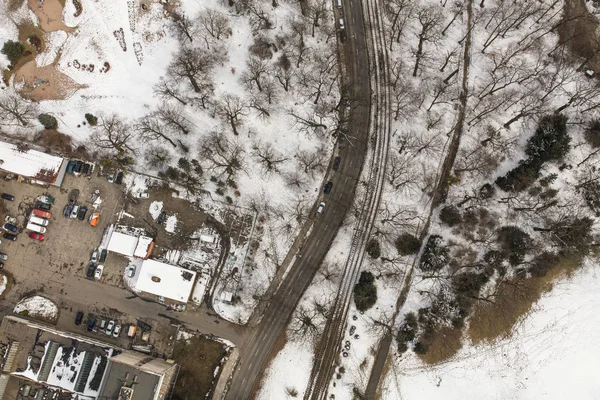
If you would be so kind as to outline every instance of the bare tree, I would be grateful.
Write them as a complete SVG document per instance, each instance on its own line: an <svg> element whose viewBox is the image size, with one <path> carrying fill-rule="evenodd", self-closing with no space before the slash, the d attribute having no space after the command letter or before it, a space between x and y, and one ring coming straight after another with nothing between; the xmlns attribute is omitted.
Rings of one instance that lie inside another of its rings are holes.
<svg viewBox="0 0 600 400"><path fill-rule="evenodd" d="M211 82L211 76L212 68L218 63L223 61L225 56L221 49L210 51L193 48L184 47L177 53L168 69L168 74L175 79L186 79L190 84L195 92L199 93L203 92L203 86Z"/></svg>
<svg viewBox="0 0 600 400"><path fill-rule="evenodd" d="M168 100L173 99L177 101L184 106L188 104L189 100L183 93L181 93L176 82L172 79L168 77L166 78L161 77L157 83L154 88L154 93L160 98L164 100Z"/></svg>
<svg viewBox="0 0 600 400"><path fill-rule="evenodd" d="M264 172L268 173L273 172L279 172L279 165L289 160L289 158L284 156L282 153L275 149L273 145L269 142L258 142L253 145L252 150L252 156L256 159L258 163L262 165Z"/></svg>
<svg viewBox="0 0 600 400"><path fill-rule="evenodd" d="M244 153L243 146L236 141L229 140L222 131L213 131L206 136L200 143L200 155L210 164L209 168L216 171L221 174L226 174L228 178L234 176L239 170L243 168L243 155Z"/></svg>
<svg viewBox="0 0 600 400"><path fill-rule="evenodd" d="M118 163L127 164L131 162L131 158L136 152L135 141L136 137L131 128L127 125L116 115L113 114L109 116L102 116L98 125L90 137L91 142L104 156L114 158Z"/></svg>
<svg viewBox="0 0 600 400"><path fill-rule="evenodd" d="M319 336L322 329L319 325L317 311L313 308L305 306L300 306L295 311L288 327L288 334L297 340L303 341L314 345Z"/></svg>
<svg viewBox="0 0 600 400"><path fill-rule="evenodd" d="M201 25L208 34L214 39L219 40L230 33L229 21L227 17L221 13L215 10L211 9L206 9L205 11L201 12L198 18Z"/></svg>
<svg viewBox="0 0 600 400"><path fill-rule="evenodd" d="M176 143L170 138L166 127L158 117L156 112L148 114L138 120L134 126L140 137L143 142L154 142L158 140L163 140L175 147L177 147Z"/></svg>
<svg viewBox="0 0 600 400"><path fill-rule="evenodd" d="M413 77L416 77L418 72L421 61L425 54L424 48L425 44L436 40L439 34L438 29L443 18L437 7L433 6L424 8L418 11L417 14L418 21L421 27L420 32L418 35L418 43L416 51L414 52L415 58L415 63L413 71Z"/></svg>
<svg viewBox="0 0 600 400"><path fill-rule="evenodd" d="M167 149L159 145L149 145L146 149L144 156L146 163L151 167L157 169L162 169L166 167L171 161L173 157L172 156Z"/></svg>
<svg viewBox="0 0 600 400"><path fill-rule="evenodd" d="M36 118L38 113L36 104L22 97L14 89L5 89L0 97L0 126L5 125L3 126L19 125L24 127L28 125L30 121Z"/></svg>
<svg viewBox="0 0 600 400"><path fill-rule="evenodd" d="M301 150L297 151L296 156L299 168L300 168L307 174L308 174L313 178L315 173L320 173L325 170L326 166L325 162L326 156L326 152L323 146L315 151Z"/></svg>
<svg viewBox="0 0 600 400"><path fill-rule="evenodd" d="M197 32L197 27L194 21L189 18L184 14L176 11L171 14L173 21L173 27L176 34L183 43L188 39L190 43L193 42L193 39Z"/></svg>
<svg viewBox="0 0 600 400"><path fill-rule="evenodd" d="M254 56L250 56L246 64L248 69L245 71L243 79L251 89L254 83L260 93L263 89L263 83L264 77L267 73L268 62L267 61Z"/></svg>
<svg viewBox="0 0 600 400"><path fill-rule="evenodd" d="M156 115L165 126L173 132L180 134L187 135L191 129L190 125L191 125L190 121L185 117L184 113L184 109L180 107L163 103L158 109Z"/></svg>
<svg viewBox="0 0 600 400"><path fill-rule="evenodd" d="M389 31L390 39L389 41L390 45L389 50L392 51L394 43L399 43L407 21L411 17L413 8L413 2L410 0L390 0L385 3L385 12L391 24Z"/></svg>
<svg viewBox="0 0 600 400"><path fill-rule="evenodd" d="M238 129L242 122L241 118L247 114L247 108L240 97L236 95L228 94L227 93L217 106L217 113L223 117L228 122L231 127L233 134L237 136L239 133Z"/></svg>

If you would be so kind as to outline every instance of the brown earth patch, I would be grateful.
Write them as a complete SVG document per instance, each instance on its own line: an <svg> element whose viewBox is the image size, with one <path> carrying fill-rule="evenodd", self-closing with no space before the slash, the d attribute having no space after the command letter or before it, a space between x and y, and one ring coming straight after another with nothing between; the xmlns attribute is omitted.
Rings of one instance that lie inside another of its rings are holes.
<svg viewBox="0 0 600 400"><path fill-rule="evenodd" d="M66 26L63 21L62 15L65 3L60 0L28 0L27 2L28 6L35 14L38 17L41 29L45 32L49 32L62 30L68 33L73 32L76 28Z"/></svg>
<svg viewBox="0 0 600 400"><path fill-rule="evenodd" d="M43 130L37 134L33 141L34 143L42 146L51 152L57 152L63 154L71 154L73 149L71 137L56 130L52 129L53 130Z"/></svg>
<svg viewBox="0 0 600 400"><path fill-rule="evenodd" d="M572 54L583 59L586 66L596 71L600 70L600 39L597 34L599 23L595 16L590 13L585 4L584 0L566 0L563 7L564 13L562 22L558 26L558 30L560 43L565 44Z"/></svg>
<svg viewBox="0 0 600 400"><path fill-rule="evenodd" d="M449 327L442 327L437 331L430 340L424 342L427 347L427 352L424 354L418 354L419 358L424 362L430 365L434 365L450 358L458 352L462 346L462 330Z"/></svg>

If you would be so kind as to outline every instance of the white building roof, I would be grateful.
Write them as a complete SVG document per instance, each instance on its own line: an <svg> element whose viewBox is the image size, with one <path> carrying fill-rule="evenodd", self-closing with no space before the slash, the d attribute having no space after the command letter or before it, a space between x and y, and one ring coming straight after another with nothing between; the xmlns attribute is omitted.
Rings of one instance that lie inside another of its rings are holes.
<svg viewBox="0 0 600 400"><path fill-rule="evenodd" d="M125 234L118 232L113 232L110 238L108 245L107 250L113 252L127 256L133 256L137 246L138 242L138 237Z"/></svg>
<svg viewBox="0 0 600 400"><path fill-rule="evenodd" d="M64 177L67 163L63 157L54 156L49 154L34 150L19 151L17 145L0 141L0 168L6 171L31 178L37 181L51 184L56 186L60 186Z"/></svg>
<svg viewBox="0 0 600 400"><path fill-rule="evenodd" d="M196 272L160 262L155 260L148 259L144 261L140 270L138 279L135 284L135 289L141 291L153 294L184 303L188 302L194 283L196 276Z"/></svg>
<svg viewBox="0 0 600 400"><path fill-rule="evenodd" d="M149 246L152 244L153 240L152 238L144 236L140 236L136 247L134 251L134 257L142 258L146 258L148 255Z"/></svg>

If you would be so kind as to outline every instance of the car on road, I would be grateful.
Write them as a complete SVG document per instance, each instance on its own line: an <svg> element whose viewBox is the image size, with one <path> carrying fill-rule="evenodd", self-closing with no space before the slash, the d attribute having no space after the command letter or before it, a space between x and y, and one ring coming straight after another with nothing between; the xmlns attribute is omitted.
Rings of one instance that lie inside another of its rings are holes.
<svg viewBox="0 0 600 400"><path fill-rule="evenodd" d="M77 218L80 207L79 205L75 204L73 206L72 212L71 210L70 218L73 219Z"/></svg>
<svg viewBox="0 0 600 400"><path fill-rule="evenodd" d="M317 214L321 214L323 212L326 205L326 203L325 202L321 202L318 206L316 212Z"/></svg>
<svg viewBox="0 0 600 400"><path fill-rule="evenodd" d="M89 314L88 317L87 329L88 331L92 331L95 327L96 321L96 317L93 315Z"/></svg>
<svg viewBox="0 0 600 400"><path fill-rule="evenodd" d="M15 197L13 195L6 193L2 193L0 196L2 199L10 201L14 201Z"/></svg>
<svg viewBox="0 0 600 400"><path fill-rule="evenodd" d="M341 17L338 21L339 25L339 29L342 30L346 29L345 28L344 21Z"/></svg>
<svg viewBox="0 0 600 400"><path fill-rule="evenodd" d="M8 255L4 253L0 253L0 260L3 261L7 261L8 259Z"/></svg>
<svg viewBox="0 0 600 400"><path fill-rule="evenodd" d="M100 217L100 214L98 213L94 213L90 216L89 221L90 225L94 227L98 225Z"/></svg>
<svg viewBox="0 0 600 400"><path fill-rule="evenodd" d="M114 334L112 334L114 338L118 338L120 336L121 330L122 328L120 324L117 324L114 328L113 333Z"/></svg>
<svg viewBox="0 0 600 400"><path fill-rule="evenodd" d="M116 175L115 182L117 184L122 184L123 179L124 175L125 174L121 171Z"/></svg>
<svg viewBox="0 0 600 400"><path fill-rule="evenodd" d="M324 189L324 194L329 195L331 191L333 186L333 182L331 181L329 181L325 184Z"/></svg>
<svg viewBox="0 0 600 400"><path fill-rule="evenodd" d="M39 241L43 241L45 237L44 235L40 233L30 232L28 234L29 238L34 239Z"/></svg>
<svg viewBox="0 0 600 400"><path fill-rule="evenodd" d="M5 220L6 223L15 224L17 224L17 220L16 218L9 215L6 215Z"/></svg>
<svg viewBox="0 0 600 400"><path fill-rule="evenodd" d="M115 322L114 320L110 320L108 323L108 324L105 331L106 335L110 336L112 334L114 326L115 326Z"/></svg>
<svg viewBox="0 0 600 400"><path fill-rule="evenodd" d="M103 270L103 265L98 265L96 268L95 272L94 277L96 280L100 280L102 276Z"/></svg>
<svg viewBox="0 0 600 400"><path fill-rule="evenodd" d="M46 203L39 201L35 203L35 208L38 209L45 211L49 211L51 208L51 204Z"/></svg>
<svg viewBox="0 0 600 400"><path fill-rule="evenodd" d="M340 0L336 0L336 7L338 8L342 8L342 1Z"/></svg>
<svg viewBox="0 0 600 400"><path fill-rule="evenodd" d="M82 206L79 211L77 217L80 220L84 220L87 213L88 209L86 206Z"/></svg>
<svg viewBox="0 0 600 400"><path fill-rule="evenodd" d="M94 249L91 255L91 262L96 262L98 261L98 257L99 253L97 249Z"/></svg>
<svg viewBox="0 0 600 400"><path fill-rule="evenodd" d="M100 251L99 262L104 263L106 259L107 254L107 250L105 249L103 249Z"/></svg>
<svg viewBox="0 0 600 400"><path fill-rule="evenodd" d="M76 315L75 322L76 325L80 325L82 323L84 314L82 311L78 311Z"/></svg>
<svg viewBox="0 0 600 400"><path fill-rule="evenodd" d="M94 263L90 263L87 268L86 272L86 276L89 278L92 278L94 275L96 269L96 265Z"/></svg>
<svg viewBox="0 0 600 400"><path fill-rule="evenodd" d="M51 214L50 212L39 209L34 209L32 212L32 214L38 217L46 219L50 219L51 218Z"/></svg>
<svg viewBox="0 0 600 400"><path fill-rule="evenodd" d="M5 223L3 226L4 229L8 231L15 232L15 233L18 232L18 227L14 225L9 223Z"/></svg>
<svg viewBox="0 0 600 400"><path fill-rule="evenodd" d="M339 157L335 157L333 165L333 170L337 171L339 168L341 161L341 157L337 156Z"/></svg>
<svg viewBox="0 0 600 400"><path fill-rule="evenodd" d="M3 235L3 238L13 241L16 241L17 239L17 235L7 232L6 231Z"/></svg>
<svg viewBox="0 0 600 400"><path fill-rule="evenodd" d="M63 212L64 217L69 218L74 207L74 204L70 203L66 205Z"/></svg>

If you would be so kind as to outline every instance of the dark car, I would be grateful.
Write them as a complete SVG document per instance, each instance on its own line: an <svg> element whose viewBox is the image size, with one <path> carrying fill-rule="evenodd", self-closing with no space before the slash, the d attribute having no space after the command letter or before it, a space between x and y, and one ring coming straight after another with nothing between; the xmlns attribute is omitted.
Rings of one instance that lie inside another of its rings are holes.
<svg viewBox="0 0 600 400"><path fill-rule="evenodd" d="M88 331L92 331L93 330L96 323L96 318L95 316L90 314L88 317L87 328Z"/></svg>
<svg viewBox="0 0 600 400"><path fill-rule="evenodd" d="M6 231L3 235L3 238L8 240L15 241L17 240L17 235L7 232Z"/></svg>
<svg viewBox="0 0 600 400"><path fill-rule="evenodd" d="M84 206L82 206L79 211L77 217L80 220L84 220L87 212L88 210L88 208Z"/></svg>
<svg viewBox="0 0 600 400"><path fill-rule="evenodd" d="M99 260L100 263L104 263L106 259L107 254L107 250L106 249L102 249L100 253Z"/></svg>
<svg viewBox="0 0 600 400"><path fill-rule="evenodd" d="M96 264L92 263L90 263L86 271L86 276L89 278L93 278L96 268Z"/></svg>
<svg viewBox="0 0 600 400"><path fill-rule="evenodd" d="M3 269L4 265L4 263L0 262L0 269Z"/></svg>
<svg viewBox="0 0 600 400"><path fill-rule="evenodd" d="M69 174L72 174L75 166L76 165L76 161L74 160L70 160L67 166L66 172Z"/></svg>
<svg viewBox="0 0 600 400"><path fill-rule="evenodd" d="M332 181L329 181L325 184L324 189L324 194L330 194L331 191L333 186L333 182Z"/></svg>
<svg viewBox="0 0 600 400"><path fill-rule="evenodd" d="M162 224L166 221L167 217L167 215L165 211L162 211L159 215L156 221L158 224Z"/></svg>
<svg viewBox="0 0 600 400"><path fill-rule="evenodd" d="M116 176L115 181L116 184L121 184L123 180L124 173L120 171Z"/></svg>
<svg viewBox="0 0 600 400"><path fill-rule="evenodd" d="M66 218L70 218L71 213L74 207L74 204L70 203L65 206L63 214Z"/></svg>
<svg viewBox="0 0 600 400"><path fill-rule="evenodd" d="M73 171L76 174L80 174L83 166L83 162L81 160L77 160L76 159L75 164Z"/></svg>
<svg viewBox="0 0 600 400"><path fill-rule="evenodd" d="M2 199L10 201L14 201L15 197L13 195L6 193L2 193L0 196Z"/></svg>
<svg viewBox="0 0 600 400"><path fill-rule="evenodd" d="M333 168L333 170L338 170L341 162L341 156L340 158L339 156L334 159Z"/></svg>
<svg viewBox="0 0 600 400"><path fill-rule="evenodd" d="M78 311L76 315L75 322L76 325L80 325L82 323L84 314L82 311Z"/></svg>
<svg viewBox="0 0 600 400"><path fill-rule="evenodd" d="M18 227L14 225L9 223L5 223L3 226L4 229L8 231L15 232L15 233L18 232Z"/></svg>
<svg viewBox="0 0 600 400"><path fill-rule="evenodd" d="M51 204L44 203L44 202L39 201L35 203L35 208L45 211L50 211L51 207Z"/></svg>
<svg viewBox="0 0 600 400"><path fill-rule="evenodd" d="M90 169L90 164L86 163L83 166L82 173L87 175L88 173L89 175Z"/></svg>

